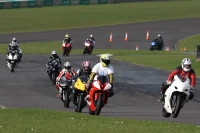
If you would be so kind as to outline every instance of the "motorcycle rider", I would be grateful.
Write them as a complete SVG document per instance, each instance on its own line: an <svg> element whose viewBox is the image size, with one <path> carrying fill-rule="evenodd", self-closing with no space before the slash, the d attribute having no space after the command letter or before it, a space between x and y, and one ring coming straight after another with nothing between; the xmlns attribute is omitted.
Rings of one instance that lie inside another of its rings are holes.
<svg viewBox="0 0 200 133"><path fill-rule="evenodd" d="M61 66L62 63L60 57L58 56L55 50L54 49L51 53L50 57L49 57L46 65L47 67L47 72L49 75L49 71L50 65L52 61L52 60L56 60L56 58L59 62Z"/></svg>
<svg viewBox="0 0 200 133"><path fill-rule="evenodd" d="M72 68L71 67L71 63L69 62L65 62L64 65L64 69L63 67L62 72L61 70L57 78L56 79L56 87L58 90L58 92L57 97L60 98L60 93L62 92L59 91L60 83L59 82L63 76L67 76L65 77L70 76L71 79L73 76L76 76L76 73L74 69Z"/></svg>
<svg viewBox="0 0 200 133"><path fill-rule="evenodd" d="M87 41L92 41L92 48L91 46L92 50L95 44L95 40L92 34L87 38Z"/></svg>
<svg viewBox="0 0 200 133"><path fill-rule="evenodd" d="M17 44L19 48L19 43L17 39L15 37L13 38L12 39L11 43L16 43L16 46Z"/></svg>
<svg viewBox="0 0 200 133"><path fill-rule="evenodd" d="M159 33L157 38L153 40L154 43L155 41L158 46L158 48L162 48L163 43L163 39Z"/></svg>
<svg viewBox="0 0 200 133"><path fill-rule="evenodd" d="M91 88L92 83L95 78L96 80L98 76L104 74L102 75L107 76L109 77L109 81L111 85L112 86L110 90L110 94L109 97L112 97L114 94L113 86L114 78L114 69L110 64L110 55L106 54L102 54L100 57L100 62L95 65L92 70L92 74L91 72L90 77L86 86L88 94L89 94L89 92Z"/></svg>
<svg viewBox="0 0 200 133"><path fill-rule="evenodd" d="M82 76L80 75L88 76L89 77L91 73L92 69L90 67L90 62L88 61L83 61L82 66L82 68L77 70L77 77ZM77 105L76 100L77 102L77 93L76 89L73 88L74 91L73 102L75 106Z"/></svg>
<svg viewBox="0 0 200 133"><path fill-rule="evenodd" d="M196 76L195 72L192 68L192 61L188 58L184 58L181 62L181 66L176 67L175 70L170 73L168 77L168 80L163 83L162 82L161 91L162 97L159 99L157 99L161 102L164 101L164 96L165 92L171 84L175 75L180 74L180 76L184 75L182 76L186 75L188 76L191 82L190 83L190 95L189 100L191 100L194 96L194 88L196 84Z"/></svg>
<svg viewBox="0 0 200 133"><path fill-rule="evenodd" d="M10 52L14 50L17 50L18 54L19 52L19 46L16 42L13 42L9 43L7 50L7 54L8 56Z"/></svg>
<svg viewBox="0 0 200 133"><path fill-rule="evenodd" d="M70 36L68 35L70 34L66 34L64 39L63 42L64 43L69 43L70 45L70 51L72 48L72 40Z"/></svg>

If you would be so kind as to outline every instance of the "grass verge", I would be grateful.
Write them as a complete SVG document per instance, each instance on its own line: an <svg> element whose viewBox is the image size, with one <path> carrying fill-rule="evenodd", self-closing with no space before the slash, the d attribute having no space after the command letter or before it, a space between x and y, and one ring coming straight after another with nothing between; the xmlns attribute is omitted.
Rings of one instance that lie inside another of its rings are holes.
<svg viewBox="0 0 200 133"><path fill-rule="evenodd" d="M154 21L167 20L187 18L196 18L200 17L200 11L199 4L200 6L200 1L196 0L192 0L188 1L174 1L152 2L137 2L133 3L113 4L93 5L71 6L58 6L38 8L31 8L9 9L1 10L0 13L1 18L0 31L1 34L6 33L33 32L34 31L43 31L63 29L79 28L111 25L144 22Z"/></svg>
<svg viewBox="0 0 200 133"><path fill-rule="evenodd" d="M151 133L167 133L171 132L176 133L188 133L190 132L195 133L199 133L200 128L198 125L182 124L165 122L153 121L141 120L137 120L118 118L113 118L98 116L91 116L87 114L75 113L66 112L60 111L45 110L37 109L0 109L0 133L31 133L35 132L42 133L54 133L62 131L70 133L74 132L85 133L103 133L101 132L110 133L128 133L132 132L137 133L142 133L146 132Z"/></svg>

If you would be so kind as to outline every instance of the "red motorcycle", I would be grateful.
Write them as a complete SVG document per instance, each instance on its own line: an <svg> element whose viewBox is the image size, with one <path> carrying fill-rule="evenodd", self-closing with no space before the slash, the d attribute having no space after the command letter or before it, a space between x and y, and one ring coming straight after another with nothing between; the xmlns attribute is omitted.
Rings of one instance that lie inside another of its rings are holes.
<svg viewBox="0 0 200 133"><path fill-rule="evenodd" d="M101 76L97 77L97 81L96 79L92 84L91 91L90 89L89 96L88 94L85 98L86 103L87 102L89 109L89 114L92 115L99 115L101 111L101 107L102 109L106 103L107 105L107 102L109 95L110 92L109 91L111 88L111 84L109 82L108 77L104 76Z"/></svg>
<svg viewBox="0 0 200 133"><path fill-rule="evenodd" d="M91 54L93 49L93 43L95 43L91 40L86 40L84 44L84 48L85 46L83 53L84 54L89 53L87 54Z"/></svg>
<svg viewBox="0 0 200 133"><path fill-rule="evenodd" d="M62 47L63 52L63 56L66 56L64 55L68 56L71 50L71 45L72 41L69 43L67 43L63 42Z"/></svg>

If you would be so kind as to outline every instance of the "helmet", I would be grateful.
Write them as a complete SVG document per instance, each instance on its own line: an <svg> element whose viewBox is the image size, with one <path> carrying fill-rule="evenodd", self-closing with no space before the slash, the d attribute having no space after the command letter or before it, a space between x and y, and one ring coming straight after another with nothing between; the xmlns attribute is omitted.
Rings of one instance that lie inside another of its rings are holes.
<svg viewBox="0 0 200 133"><path fill-rule="evenodd" d="M110 63L110 56L107 54L102 54L100 57L100 61L103 66L105 67L109 65Z"/></svg>
<svg viewBox="0 0 200 133"><path fill-rule="evenodd" d="M186 72L190 71L191 70L192 62L189 58L184 58L181 63L182 69Z"/></svg>
<svg viewBox="0 0 200 133"><path fill-rule="evenodd" d="M88 70L90 67L90 62L88 61L84 61L82 64L82 68L86 70Z"/></svg>
<svg viewBox="0 0 200 133"><path fill-rule="evenodd" d="M93 36L91 33L90 37L92 38Z"/></svg>
<svg viewBox="0 0 200 133"><path fill-rule="evenodd" d="M65 38L69 38L70 37L68 33L67 35L66 33Z"/></svg>
<svg viewBox="0 0 200 133"><path fill-rule="evenodd" d="M57 55L56 51L52 51L51 54L51 55L54 59Z"/></svg>
<svg viewBox="0 0 200 133"><path fill-rule="evenodd" d="M71 68L71 63L69 62L65 62L64 64L64 68L68 70L72 69Z"/></svg>
<svg viewBox="0 0 200 133"><path fill-rule="evenodd" d="M14 42L18 41L17 40L15 37L11 40Z"/></svg>
<svg viewBox="0 0 200 133"><path fill-rule="evenodd" d="M161 37L160 33L159 35L158 33L158 37Z"/></svg>

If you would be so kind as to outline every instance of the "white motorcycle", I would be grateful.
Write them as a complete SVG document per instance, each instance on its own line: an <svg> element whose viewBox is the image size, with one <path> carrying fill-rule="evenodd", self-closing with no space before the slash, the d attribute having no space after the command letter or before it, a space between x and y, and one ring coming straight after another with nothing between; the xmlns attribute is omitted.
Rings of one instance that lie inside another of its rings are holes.
<svg viewBox="0 0 200 133"><path fill-rule="evenodd" d="M173 118L176 118L179 114L180 110L189 99L190 93L190 81L188 77L187 76L181 77L179 75L175 75L172 83L168 89L166 91L164 95L165 95L164 103L163 108L163 116L166 117L170 117L172 115Z"/></svg>
<svg viewBox="0 0 200 133"><path fill-rule="evenodd" d="M14 51L9 52L7 60L7 64L9 68L11 71L12 72L14 72L15 67L17 67L18 61L18 57L17 50L12 50Z"/></svg>

